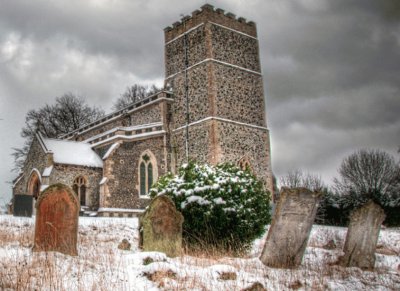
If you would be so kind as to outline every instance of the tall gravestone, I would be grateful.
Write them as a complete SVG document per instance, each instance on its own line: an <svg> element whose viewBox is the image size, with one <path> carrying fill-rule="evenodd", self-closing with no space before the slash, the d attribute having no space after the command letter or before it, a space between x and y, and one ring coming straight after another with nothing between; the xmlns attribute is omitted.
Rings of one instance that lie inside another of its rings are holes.
<svg viewBox="0 0 400 291"><path fill-rule="evenodd" d="M50 185L44 192L39 195L36 205L37 212L36 217L34 243L33 251L55 251L70 255L77 255L77 239L78 227L79 205L78 199L72 189L65 185L61 184Z"/></svg>
<svg viewBox="0 0 400 291"><path fill-rule="evenodd" d="M145 251L158 251L166 253L166 255L172 257L180 255L182 250L182 230L183 216L176 208L173 202L169 197L163 195L154 198L143 215L140 220L141 236L140 240L142 249Z"/></svg>
<svg viewBox="0 0 400 291"><path fill-rule="evenodd" d="M293 268L298 267L301 263L315 217L321 196L321 193L313 192L305 188L282 188L280 195L280 199L278 202L260 259L266 266L281 268Z"/></svg>
<svg viewBox="0 0 400 291"><path fill-rule="evenodd" d="M361 207L353 211L350 217L350 221L343 250L344 254L339 260L339 264L346 267L358 267L362 269L370 270L374 269L375 259L375 253L381 225L385 218L384 210L378 205L371 200Z"/></svg>

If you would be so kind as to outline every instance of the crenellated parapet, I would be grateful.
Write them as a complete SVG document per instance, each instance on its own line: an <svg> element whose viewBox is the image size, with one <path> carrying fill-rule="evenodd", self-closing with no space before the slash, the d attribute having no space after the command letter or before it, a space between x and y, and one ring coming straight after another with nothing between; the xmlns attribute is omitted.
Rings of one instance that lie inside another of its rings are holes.
<svg viewBox="0 0 400 291"><path fill-rule="evenodd" d="M204 4L200 10L196 10L191 13L191 16L187 15L182 18L181 21L178 21L169 26L164 29L165 35L165 42L172 40L187 31L197 26L202 23L209 22L213 22L220 25L230 27L230 28L257 38L256 24L252 21L248 21L242 17L238 17L234 14L229 12L225 12L223 9L217 8L209 4Z"/></svg>

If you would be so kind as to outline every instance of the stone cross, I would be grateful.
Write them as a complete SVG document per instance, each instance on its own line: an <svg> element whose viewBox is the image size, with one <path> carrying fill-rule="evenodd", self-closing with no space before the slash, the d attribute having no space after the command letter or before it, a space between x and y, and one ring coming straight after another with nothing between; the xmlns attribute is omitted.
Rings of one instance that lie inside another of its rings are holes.
<svg viewBox="0 0 400 291"><path fill-rule="evenodd" d="M313 192L305 188L282 188L275 212L260 259L266 266L281 268L293 268L298 267L301 263L315 217L321 196L320 192Z"/></svg>
<svg viewBox="0 0 400 291"><path fill-rule="evenodd" d="M79 205L78 199L72 189L65 185L61 184L54 184L49 187L39 195L36 205L37 212L36 213L34 244L33 251L55 251L69 255L77 255L77 239L78 227Z"/></svg>
<svg viewBox="0 0 400 291"><path fill-rule="evenodd" d="M147 251L158 251L166 253L166 255L172 257L180 255L182 250L182 229L183 217L181 213L177 211L173 202L169 197L162 195L154 198L143 215L140 220L142 250Z"/></svg>
<svg viewBox="0 0 400 291"><path fill-rule="evenodd" d="M360 208L356 209L351 213L349 225L343 250L344 254L339 260L339 264L346 267L358 267L367 270L373 270L375 262L375 252L380 230L380 227L385 218L384 210L381 207L370 200Z"/></svg>

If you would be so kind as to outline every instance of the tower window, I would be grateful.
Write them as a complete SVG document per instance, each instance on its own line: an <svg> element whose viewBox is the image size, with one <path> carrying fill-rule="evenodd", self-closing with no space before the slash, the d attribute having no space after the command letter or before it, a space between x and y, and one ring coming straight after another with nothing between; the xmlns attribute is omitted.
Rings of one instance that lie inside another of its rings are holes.
<svg viewBox="0 0 400 291"><path fill-rule="evenodd" d="M253 173L251 165L247 157L244 157L242 158L238 161L238 164L237 162L239 168L244 171L248 169L249 170Z"/></svg>

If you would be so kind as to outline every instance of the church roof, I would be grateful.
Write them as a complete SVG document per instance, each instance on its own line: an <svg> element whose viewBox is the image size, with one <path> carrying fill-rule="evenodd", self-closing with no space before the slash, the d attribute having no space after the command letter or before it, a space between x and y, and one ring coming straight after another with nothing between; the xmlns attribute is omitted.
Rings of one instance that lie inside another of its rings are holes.
<svg viewBox="0 0 400 291"><path fill-rule="evenodd" d="M83 142L79 142L46 138L40 137L42 141L46 152L53 152L53 157L54 163L76 165L82 166L102 168L103 166L103 162L101 158L93 151L90 144Z"/></svg>

